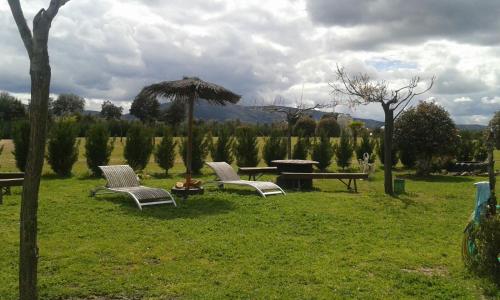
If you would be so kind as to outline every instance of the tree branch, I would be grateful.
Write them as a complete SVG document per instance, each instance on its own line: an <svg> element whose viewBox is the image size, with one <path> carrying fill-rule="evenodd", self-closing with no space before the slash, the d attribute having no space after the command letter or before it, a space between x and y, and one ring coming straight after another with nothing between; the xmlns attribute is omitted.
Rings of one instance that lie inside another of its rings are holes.
<svg viewBox="0 0 500 300"><path fill-rule="evenodd" d="M59 8L66 4L70 0L51 0L49 6L45 12L46 16L48 17L50 21L57 15Z"/></svg>
<svg viewBox="0 0 500 300"><path fill-rule="evenodd" d="M25 47L30 58L31 59L33 52L33 47L32 32L28 26L21 6L19 0L8 0L9 5L13 16L19 31Z"/></svg>

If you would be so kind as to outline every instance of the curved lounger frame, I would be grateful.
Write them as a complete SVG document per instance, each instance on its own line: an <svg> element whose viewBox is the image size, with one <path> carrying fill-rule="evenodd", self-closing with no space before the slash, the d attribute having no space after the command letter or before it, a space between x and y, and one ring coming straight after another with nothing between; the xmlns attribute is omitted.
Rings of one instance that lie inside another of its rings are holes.
<svg viewBox="0 0 500 300"><path fill-rule="evenodd" d="M282 189L277 185L271 182L263 181L255 181L241 180L240 178L230 165L225 162L207 162L206 164L216 172L217 179L215 182L220 186L227 184L229 185L233 185L248 186L254 188L262 197L266 197L267 195L280 194L286 195L283 189Z"/></svg>
<svg viewBox="0 0 500 300"><path fill-rule="evenodd" d="M138 178L131 167L127 165L114 165L110 166L99 166L103 174L107 181L106 187L99 187L91 191L91 196L96 196L97 194L112 193L121 193L126 194L132 197L141 211L143 206L166 204L172 204L177 207L175 200L169 192L163 189L157 188L153 188L140 185Z"/></svg>

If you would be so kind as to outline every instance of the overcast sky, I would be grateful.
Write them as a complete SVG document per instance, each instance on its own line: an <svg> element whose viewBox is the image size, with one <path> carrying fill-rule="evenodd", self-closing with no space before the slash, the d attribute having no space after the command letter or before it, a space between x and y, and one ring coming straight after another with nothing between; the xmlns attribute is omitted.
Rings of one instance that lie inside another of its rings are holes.
<svg viewBox="0 0 500 300"><path fill-rule="evenodd" d="M159 81L180 79L185 75L196 76L222 85L243 96L242 104L270 104L278 95L287 100L282 104L293 105L301 100L306 103L330 103L334 97L328 84L335 80L334 70L337 63L352 72L365 72L380 80L384 79L395 86L418 74L425 81L435 75L436 83L432 90L416 100L432 99L445 107L457 123L485 124L500 107L500 0L424 0L414 1L392 0L249 0L245 1L213 0L130 1L126 0L72 0L61 9L52 26L49 43L52 71L51 94L74 93L87 98L87 108L98 109L104 98L129 108L130 102L143 86ZM6 1L0 1L0 89L25 97L30 89L28 58ZM382 120L383 114L380 105L356 108L336 107L337 111L349 112L354 116ZM48 5L49 0L21 1L29 24L38 9Z"/></svg>

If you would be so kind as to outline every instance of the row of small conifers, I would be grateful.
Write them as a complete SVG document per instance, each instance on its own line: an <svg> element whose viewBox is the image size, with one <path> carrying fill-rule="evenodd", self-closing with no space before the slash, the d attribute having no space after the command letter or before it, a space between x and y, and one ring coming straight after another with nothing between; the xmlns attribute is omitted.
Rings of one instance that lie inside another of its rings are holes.
<svg viewBox="0 0 500 300"><path fill-rule="evenodd" d="M205 129L195 129L193 136L193 151L192 168L195 173L200 171L209 154L213 161L225 161L229 163L235 162L239 166L257 166L262 159L269 165L272 160L287 158L287 138L283 136L283 132L275 131L268 137L263 138L263 146L259 142L259 138L255 128L248 126L242 126L236 129L234 136L230 135L227 130L221 129L217 134L217 138L213 138L211 133ZM46 160L55 174L62 176L70 176L74 165L78 159L80 142L84 142L84 154L90 174L97 175L101 174L97 166L109 164L110 158L116 144L116 138L111 137L105 122L98 122L90 127L84 140L78 138L78 127L73 118L61 118L52 125L47 139ZM144 169L148 164L153 154L155 162L167 173L173 167L177 153L185 160L186 140L174 138L168 128L160 139L155 139L151 128L139 122L134 122L127 132L127 136L123 143L123 155L125 162L138 171ZM318 137L298 137L292 148L292 156L296 159L305 159L310 157L319 162L319 168L324 170L330 166L335 158L338 166L344 168L349 167L354 159L353 154L361 158L364 152L371 154L374 159L375 142L366 133L362 136L360 145L355 147L351 136L345 131L336 144L325 134ZM29 137L29 122L20 122L13 131L14 154L16 161L16 165L22 172L25 168Z"/></svg>

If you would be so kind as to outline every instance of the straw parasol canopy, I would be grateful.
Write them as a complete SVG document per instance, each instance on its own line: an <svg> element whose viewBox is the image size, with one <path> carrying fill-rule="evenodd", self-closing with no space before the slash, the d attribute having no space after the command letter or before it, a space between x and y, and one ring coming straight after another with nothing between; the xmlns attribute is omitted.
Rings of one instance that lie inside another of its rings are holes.
<svg viewBox="0 0 500 300"><path fill-rule="evenodd" d="M143 88L140 95L150 97L163 97L169 99L177 99L185 102L188 106L188 140L186 160L186 181L185 186L188 190L191 182L192 168L191 170L192 152L192 136L193 116L194 102L199 99L203 99L211 103L219 105L224 105L227 103L236 103L240 100L241 96L236 94L229 90L219 85L204 81L196 77L184 77L182 80L166 81L150 85Z"/></svg>

